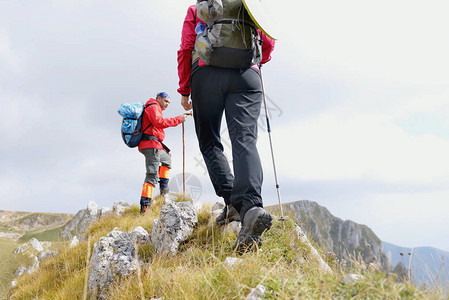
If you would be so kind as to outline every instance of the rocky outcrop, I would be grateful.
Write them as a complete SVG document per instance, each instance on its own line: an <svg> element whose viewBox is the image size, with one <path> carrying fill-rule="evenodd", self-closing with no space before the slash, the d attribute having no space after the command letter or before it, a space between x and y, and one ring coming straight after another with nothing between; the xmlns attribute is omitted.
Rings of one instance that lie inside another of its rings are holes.
<svg viewBox="0 0 449 300"><path fill-rule="evenodd" d="M162 207L159 219L156 219L153 224L152 235L152 241L158 253L163 253L170 256L176 254L179 247L179 244L187 239L193 231L193 229L197 222L197 214L191 202L170 202Z"/></svg>
<svg viewBox="0 0 449 300"><path fill-rule="evenodd" d="M86 238L84 233L91 224L98 219L99 215L97 205L94 201L90 201L86 209L81 210L76 214L74 218L65 225L62 232L62 237L67 240L72 239L76 235L82 240Z"/></svg>
<svg viewBox="0 0 449 300"><path fill-rule="evenodd" d="M79 238L78 240L77 236L74 236L71 241L70 245L71 249L72 247L76 247L79 243Z"/></svg>
<svg viewBox="0 0 449 300"><path fill-rule="evenodd" d="M406 282L404 281L408 280L408 270L407 270L402 262L398 262L400 263L397 263L392 272L398 276L397 279L399 281Z"/></svg>
<svg viewBox="0 0 449 300"><path fill-rule="evenodd" d="M342 259L349 259L355 257L361 256L364 261L368 263L378 263L383 269L387 269L389 265L387 259L382 250L382 242L369 227L348 220L344 221L334 216L325 208L312 201L303 200L291 203L284 204L283 207L286 214L294 215L295 219L300 223L302 229L307 232L309 237L322 247L326 251L330 251L336 254L337 258Z"/></svg>
<svg viewBox="0 0 449 300"><path fill-rule="evenodd" d="M148 243L150 243L150 237L148 233L143 227L139 226L132 230L130 234L132 240L135 244L140 245Z"/></svg>
<svg viewBox="0 0 449 300"><path fill-rule="evenodd" d="M63 239L68 240L72 239L76 235L81 240L86 240L85 232L89 227L93 223L100 218L105 216L112 212L109 207L104 207L98 210L98 205L93 201L89 201L87 208L79 211L72 220L71 220L65 225L61 234ZM122 200L114 202L112 211L114 214L121 215L130 205Z"/></svg>
<svg viewBox="0 0 449 300"><path fill-rule="evenodd" d="M139 226L130 233L120 231L116 229L108 233L106 237L101 237L97 243L95 243L91 259L91 264L89 278L89 290L92 298L103 299L107 299L106 291L110 284L122 277L126 277L135 274L139 264L135 246L136 242L141 244L149 241L148 232Z"/></svg>
<svg viewBox="0 0 449 300"><path fill-rule="evenodd" d="M126 209L130 207L130 206L127 202L121 201L116 201L113 203L113 207L112 209L113 213L117 215L121 215Z"/></svg>
<svg viewBox="0 0 449 300"><path fill-rule="evenodd" d="M44 242L45 244L42 243L35 238L31 238L29 241L23 244L14 250L14 253L22 253L35 254L40 252L44 250L44 245L47 245L48 248L52 244L48 242Z"/></svg>
<svg viewBox="0 0 449 300"><path fill-rule="evenodd" d="M322 272L326 274L332 274L332 271L328 264L324 261L316 249L310 242L305 234L299 226L295 227L295 231L297 234L298 239L307 247L309 248L309 259L317 261L321 271Z"/></svg>
<svg viewBox="0 0 449 300"><path fill-rule="evenodd" d="M160 218L154 221L151 241L148 233L143 227L139 226L133 229L130 233L121 231L115 229L95 243L91 259L91 263L89 277L89 290L92 298L103 299L107 299L107 295L106 291L111 284L122 277L130 276L136 273L137 269L141 263L136 252L136 246L153 242L158 253L173 255L177 252L180 243L188 238L197 222L197 216L194 208L191 202L169 202L161 208ZM114 204L113 213L119 213L120 208Z"/></svg>
<svg viewBox="0 0 449 300"><path fill-rule="evenodd" d="M27 257L29 260L29 265L22 265L14 272L17 278L21 276L26 273L30 274L36 271L39 267L41 261L50 257L58 254L58 251L50 251L51 242L39 242L36 238L32 238L27 242L21 245L14 250L14 254L20 254ZM12 283L13 287L15 284L15 279Z"/></svg>

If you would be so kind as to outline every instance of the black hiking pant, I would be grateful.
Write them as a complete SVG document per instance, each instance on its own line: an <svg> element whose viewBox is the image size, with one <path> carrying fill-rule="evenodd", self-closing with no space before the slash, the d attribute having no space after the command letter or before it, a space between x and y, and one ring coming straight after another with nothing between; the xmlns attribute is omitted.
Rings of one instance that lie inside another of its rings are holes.
<svg viewBox="0 0 449 300"><path fill-rule="evenodd" d="M257 123L259 118L262 100L261 80L259 71L252 68L242 70L205 66L194 68L191 78L191 94L195 127L200 149L207 167L209 175L217 195L224 198L225 204L232 204L239 212L242 220L247 210L254 206L263 207L261 195L261 187L263 179L263 173L260 158L256 147L258 127ZM232 174L221 143L220 130L223 113L224 111L232 148L234 177Z"/></svg>

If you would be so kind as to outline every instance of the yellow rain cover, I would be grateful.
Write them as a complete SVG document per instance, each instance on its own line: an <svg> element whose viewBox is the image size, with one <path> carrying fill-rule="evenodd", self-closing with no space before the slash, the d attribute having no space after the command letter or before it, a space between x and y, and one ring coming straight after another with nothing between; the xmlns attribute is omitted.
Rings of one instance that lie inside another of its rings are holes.
<svg viewBox="0 0 449 300"><path fill-rule="evenodd" d="M242 0L245 7L251 17L253 21L262 31L265 34L272 39L276 41L278 34L274 21L272 17L269 13L269 8L265 5L263 0Z"/></svg>

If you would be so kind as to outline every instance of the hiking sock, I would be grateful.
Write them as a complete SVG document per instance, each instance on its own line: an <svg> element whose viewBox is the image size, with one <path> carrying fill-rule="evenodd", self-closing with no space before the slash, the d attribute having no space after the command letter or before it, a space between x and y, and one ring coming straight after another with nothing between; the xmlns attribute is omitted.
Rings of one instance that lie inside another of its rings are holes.
<svg viewBox="0 0 449 300"><path fill-rule="evenodd" d="M140 205L143 206L150 206L151 201L154 188L154 185L150 183L145 182L143 185L141 197L140 201Z"/></svg>
<svg viewBox="0 0 449 300"><path fill-rule="evenodd" d="M169 171L170 169L166 166L161 165L159 169L159 182L161 191L166 189L168 187L169 179Z"/></svg>

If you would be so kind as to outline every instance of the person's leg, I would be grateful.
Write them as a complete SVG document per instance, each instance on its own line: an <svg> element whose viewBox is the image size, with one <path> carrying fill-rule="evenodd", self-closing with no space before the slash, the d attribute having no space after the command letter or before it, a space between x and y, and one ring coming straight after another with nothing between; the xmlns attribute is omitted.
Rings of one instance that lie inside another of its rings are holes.
<svg viewBox="0 0 449 300"><path fill-rule="evenodd" d="M231 204L239 211L242 222L242 228L233 249L239 251L245 251L252 248L256 245L261 246L262 240L261 236L263 232L270 229L272 222L272 216L264 209L261 194L261 189L263 178L263 173L260 158L257 150L258 118L259 119L262 100L262 94L260 76L258 72L251 68L241 72L237 71L233 72L231 89L225 101L225 108L227 124L232 146L234 173L234 182L231 200Z"/></svg>
<svg viewBox="0 0 449 300"><path fill-rule="evenodd" d="M159 168L159 175L160 195L164 195L168 194L169 190L168 186L169 182L169 171L171 168L171 157L168 153L164 151L160 151L160 159L161 165Z"/></svg>
<svg viewBox="0 0 449 300"><path fill-rule="evenodd" d="M226 117L230 139L231 139L234 171L234 181L231 199L231 203L239 212L242 219L248 209L254 206L263 207L261 193L261 189L263 178L263 172L260 159L257 148L258 122L262 100L261 84L259 74L254 69L248 69L242 72L237 71L233 72L231 90L226 99L225 104Z"/></svg>
<svg viewBox="0 0 449 300"><path fill-rule="evenodd" d="M227 85L226 73L224 69L207 66L200 68L192 74L191 82L193 113L195 124L195 128L201 152L208 170L209 176L214 187L216 193L219 197L223 197L226 204L229 204L234 179L230 169L229 164L223 152L224 148L221 142L220 132L222 116L223 116L225 91L223 87Z"/></svg>
<svg viewBox="0 0 449 300"><path fill-rule="evenodd" d="M152 196L154 188L158 181L158 172L160 161L160 157L159 152L160 150L152 148L144 149L139 150L145 157L146 175L143 186L142 191L140 202L141 208L141 213L145 213L151 204Z"/></svg>

